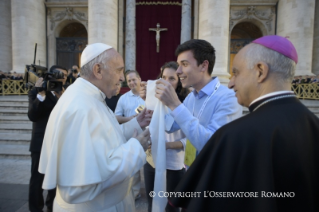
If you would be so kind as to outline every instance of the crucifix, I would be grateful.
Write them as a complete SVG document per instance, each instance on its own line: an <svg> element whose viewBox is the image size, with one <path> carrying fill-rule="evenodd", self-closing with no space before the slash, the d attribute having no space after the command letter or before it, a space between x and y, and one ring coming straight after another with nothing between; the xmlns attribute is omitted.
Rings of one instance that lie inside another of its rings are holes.
<svg viewBox="0 0 319 212"><path fill-rule="evenodd" d="M160 32L163 31L167 31L167 28L160 28L160 24L158 23L156 24L157 28L149 28L149 31L155 31L156 33L156 42L157 48L156 52L158 53L159 52L160 36Z"/></svg>

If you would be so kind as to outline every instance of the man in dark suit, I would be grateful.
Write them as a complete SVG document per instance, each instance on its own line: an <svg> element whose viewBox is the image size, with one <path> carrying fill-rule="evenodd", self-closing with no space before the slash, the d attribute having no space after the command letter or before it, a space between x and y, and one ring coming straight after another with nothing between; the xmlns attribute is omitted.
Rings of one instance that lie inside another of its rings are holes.
<svg viewBox="0 0 319 212"><path fill-rule="evenodd" d="M42 86L43 82L43 78L39 78L35 85L35 87L29 91L28 95L29 99L28 117L33 123L32 136L29 150L31 153L32 164L31 165L31 175L29 187L29 211L34 212L42 211L44 206L42 183L43 183L44 175L39 173L38 170L40 155L44 136L46 127L50 114L57 102L63 91L61 92L55 92L47 91L43 90ZM46 200L47 211L53 211L53 201L55 197L56 190L49 190ZM59 79L64 85L67 78L67 73L66 69L60 66L52 66L50 69L51 74L54 69L64 73L64 79Z"/></svg>

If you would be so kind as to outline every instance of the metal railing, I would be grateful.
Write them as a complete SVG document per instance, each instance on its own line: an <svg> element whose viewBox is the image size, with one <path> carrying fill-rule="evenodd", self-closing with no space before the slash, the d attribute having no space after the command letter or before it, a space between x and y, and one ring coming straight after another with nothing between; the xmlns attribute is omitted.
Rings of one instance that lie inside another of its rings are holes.
<svg viewBox="0 0 319 212"><path fill-rule="evenodd" d="M0 88L0 94L5 95L24 95L28 94L29 89L26 88L23 80L17 80L4 79L0 80L1 85ZM299 99L308 99L319 100L319 84L317 83L315 84L302 84L292 85L292 87L291 88Z"/></svg>
<svg viewBox="0 0 319 212"><path fill-rule="evenodd" d="M294 92L299 99L308 99L319 100L319 84L317 83L313 83L311 84L302 84L292 85L292 91L294 91Z"/></svg>
<svg viewBox="0 0 319 212"><path fill-rule="evenodd" d="M28 94L29 89L26 88L23 80L18 80L2 79L0 82L1 83L0 90L0 94L5 95L24 95Z"/></svg>

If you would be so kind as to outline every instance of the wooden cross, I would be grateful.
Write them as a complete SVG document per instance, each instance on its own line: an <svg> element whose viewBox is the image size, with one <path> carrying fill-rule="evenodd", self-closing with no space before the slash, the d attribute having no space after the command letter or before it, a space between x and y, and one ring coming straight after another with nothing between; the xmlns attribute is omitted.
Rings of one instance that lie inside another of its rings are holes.
<svg viewBox="0 0 319 212"><path fill-rule="evenodd" d="M157 51L156 50L157 54L159 52L160 36L160 32L163 31L167 31L167 28L160 28L160 25L161 24L157 23L157 28L149 28L149 31L155 31L156 33L156 37Z"/></svg>

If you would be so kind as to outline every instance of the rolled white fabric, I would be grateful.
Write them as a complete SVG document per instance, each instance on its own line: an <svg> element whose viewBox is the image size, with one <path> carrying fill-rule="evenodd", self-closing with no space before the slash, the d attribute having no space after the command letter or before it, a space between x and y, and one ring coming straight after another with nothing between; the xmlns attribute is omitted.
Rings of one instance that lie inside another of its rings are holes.
<svg viewBox="0 0 319 212"><path fill-rule="evenodd" d="M156 81L149 80L147 83L147 92L145 104L148 109L154 110L152 118L149 127L151 137L152 145L152 154L156 169L155 170L155 175L154 188L155 196L153 197L152 212L164 212L167 201L167 197L159 197L159 192L161 191L166 192L166 146L165 141L166 143L165 136L165 116L168 112L168 108L158 99L155 97Z"/></svg>

